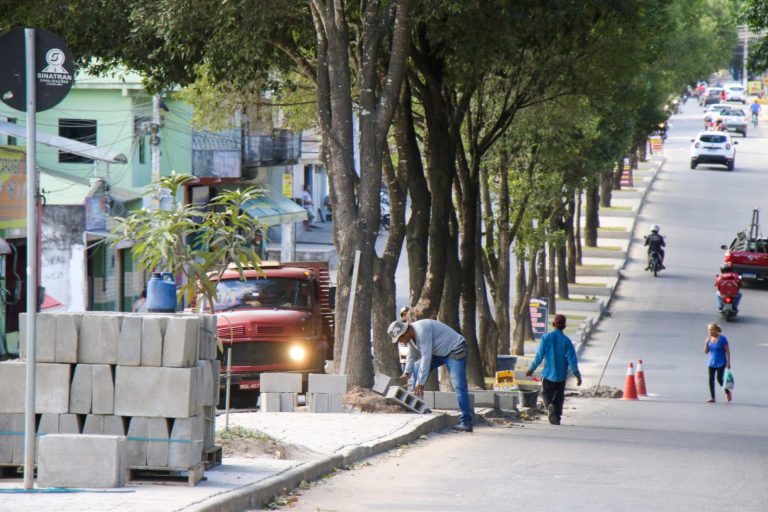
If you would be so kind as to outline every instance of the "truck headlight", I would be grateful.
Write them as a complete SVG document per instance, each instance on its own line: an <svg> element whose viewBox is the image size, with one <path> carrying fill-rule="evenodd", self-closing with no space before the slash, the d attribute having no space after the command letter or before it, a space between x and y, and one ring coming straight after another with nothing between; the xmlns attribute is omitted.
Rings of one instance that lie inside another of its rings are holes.
<svg viewBox="0 0 768 512"><path fill-rule="evenodd" d="M291 360L298 362L305 360L306 356L306 351L304 347L300 345L292 345L289 350L289 356Z"/></svg>

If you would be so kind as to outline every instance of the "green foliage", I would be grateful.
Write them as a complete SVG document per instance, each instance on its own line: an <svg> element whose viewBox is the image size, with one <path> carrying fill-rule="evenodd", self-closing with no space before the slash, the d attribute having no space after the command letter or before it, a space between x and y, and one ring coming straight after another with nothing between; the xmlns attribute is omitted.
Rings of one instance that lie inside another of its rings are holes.
<svg viewBox="0 0 768 512"><path fill-rule="evenodd" d="M744 0L741 4L740 17L740 21L746 23L752 31L757 32L768 29L768 4L763 0ZM768 37L764 36L755 43L751 41L749 51L749 67L752 72L757 73L762 73L768 70Z"/></svg>
<svg viewBox="0 0 768 512"><path fill-rule="evenodd" d="M133 242L132 253L138 267L151 271L165 271L184 276L185 283L180 290L190 300L201 292L210 302L216 299L215 278L231 267L235 267L242 274L245 268L258 268L260 260L251 242L260 227L259 221L244 212L245 203L259 196L260 191L252 187L242 190L224 190L210 202L210 207L202 210L193 205L183 204L177 201L183 190L184 185L193 180L192 176L174 173L170 176L161 178L157 185L168 192L173 200L170 209L142 208L125 217L115 217L117 223L109 239L113 245L119 242Z"/></svg>

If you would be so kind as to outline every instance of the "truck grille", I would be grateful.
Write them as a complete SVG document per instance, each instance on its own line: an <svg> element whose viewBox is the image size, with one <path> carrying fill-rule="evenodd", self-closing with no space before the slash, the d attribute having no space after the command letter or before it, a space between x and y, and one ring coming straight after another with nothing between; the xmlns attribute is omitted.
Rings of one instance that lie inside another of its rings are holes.
<svg viewBox="0 0 768 512"><path fill-rule="evenodd" d="M257 334L262 335L283 335L285 330L283 326L257 326Z"/></svg>
<svg viewBox="0 0 768 512"><path fill-rule="evenodd" d="M244 325L234 326L227 326L218 327L218 336L224 340L227 340L233 337L241 337L245 335L245 329Z"/></svg>
<svg viewBox="0 0 768 512"><path fill-rule="evenodd" d="M232 345L232 366L252 366L282 364L290 364L290 360L288 355L289 345L282 343L272 343L259 342L255 343L236 343Z"/></svg>

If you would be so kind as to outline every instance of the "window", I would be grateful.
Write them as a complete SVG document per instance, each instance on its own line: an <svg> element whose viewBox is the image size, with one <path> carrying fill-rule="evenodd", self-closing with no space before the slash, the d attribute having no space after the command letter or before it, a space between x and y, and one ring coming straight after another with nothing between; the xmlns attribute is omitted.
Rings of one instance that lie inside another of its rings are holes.
<svg viewBox="0 0 768 512"><path fill-rule="evenodd" d="M59 136L89 144L96 145L97 140L96 136L97 120L69 119L59 119ZM59 151L59 163L93 163L93 159L88 158L63 151Z"/></svg>
<svg viewBox="0 0 768 512"><path fill-rule="evenodd" d="M7 144L13 146L14 146L18 145L17 138L9 135L7 138ZM17 120L16 118L12 118L8 117L10 118L6 118L8 123L17 124Z"/></svg>
<svg viewBox="0 0 768 512"><path fill-rule="evenodd" d="M138 158L140 164L146 164L146 135L147 135L151 120L149 116L134 116L134 136L137 143Z"/></svg>

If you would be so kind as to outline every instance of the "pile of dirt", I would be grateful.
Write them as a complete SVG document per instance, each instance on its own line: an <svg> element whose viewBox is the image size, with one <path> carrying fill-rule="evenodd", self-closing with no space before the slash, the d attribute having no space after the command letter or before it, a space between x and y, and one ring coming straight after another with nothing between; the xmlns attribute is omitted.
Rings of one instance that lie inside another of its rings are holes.
<svg viewBox="0 0 768 512"><path fill-rule="evenodd" d="M578 396L593 398L593 397L600 398L610 398L619 399L623 397L623 391L617 388L609 386L593 386L580 392Z"/></svg>
<svg viewBox="0 0 768 512"><path fill-rule="evenodd" d="M288 459L288 449L276 440L260 432L242 427L236 426L226 430L221 430L216 433L216 444L223 446L223 457L263 458L280 459Z"/></svg>
<svg viewBox="0 0 768 512"><path fill-rule="evenodd" d="M344 403L356 411L367 413L403 413L405 410L400 406L388 403L385 397L376 393L369 389L357 386L353 386L346 394L344 398Z"/></svg>

